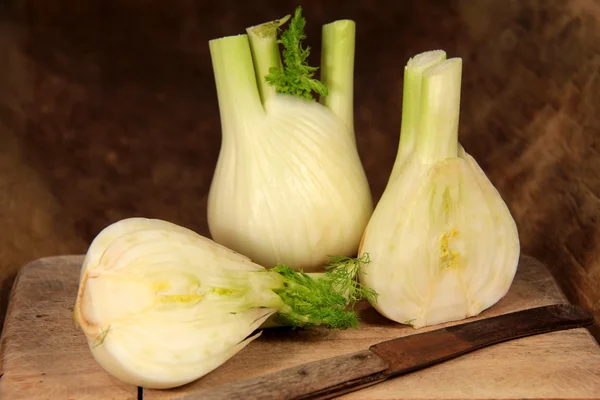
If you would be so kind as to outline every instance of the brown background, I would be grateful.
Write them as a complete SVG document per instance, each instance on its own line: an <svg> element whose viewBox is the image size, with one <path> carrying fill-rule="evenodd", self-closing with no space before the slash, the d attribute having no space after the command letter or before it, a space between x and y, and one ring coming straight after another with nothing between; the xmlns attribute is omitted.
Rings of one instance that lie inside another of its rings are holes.
<svg viewBox="0 0 600 400"><path fill-rule="evenodd" d="M32 260L46 255L84 253L91 239L105 226L119 219L136 215L167 219L207 235L206 199L220 144L220 124L207 40L244 31L245 27L280 17L302 4L307 21L307 43L313 47L312 64L319 63L320 26L335 19L352 18L357 22L355 105L356 137L375 200L380 197L394 161L399 132L403 65L411 55L438 47L464 60L460 141L481 165L509 205L519 225L523 251L545 261L570 299L592 310L600 320L600 135L600 2L592 0L554 1L495 0L449 1L272 1L52 0L6 0L0 3L0 283L0 316L4 311L11 282L18 268Z"/></svg>

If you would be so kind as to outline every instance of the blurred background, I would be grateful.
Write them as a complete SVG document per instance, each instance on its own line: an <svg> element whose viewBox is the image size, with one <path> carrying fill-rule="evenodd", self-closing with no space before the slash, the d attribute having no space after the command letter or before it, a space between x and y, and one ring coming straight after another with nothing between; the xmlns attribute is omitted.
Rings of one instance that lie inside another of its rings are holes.
<svg viewBox="0 0 600 400"><path fill-rule="evenodd" d="M545 262L570 300L600 314L600 113L600 1L588 0L429 0L379 1L255 0L251 1L153 0L5 0L0 5L0 317L4 315L10 289L18 269L38 257L84 253L93 237L108 224L130 216L162 218L207 235L206 200L220 145L220 121L208 45L210 39L244 32L244 28L292 13L298 4L303 6L312 66L320 62L320 26L337 19L350 18L357 22L355 78L355 122L357 143L376 200L380 198L395 159L401 118L403 68L409 57L426 50L445 49L450 57L463 57L463 88L459 139L493 181L518 222L523 251Z"/></svg>

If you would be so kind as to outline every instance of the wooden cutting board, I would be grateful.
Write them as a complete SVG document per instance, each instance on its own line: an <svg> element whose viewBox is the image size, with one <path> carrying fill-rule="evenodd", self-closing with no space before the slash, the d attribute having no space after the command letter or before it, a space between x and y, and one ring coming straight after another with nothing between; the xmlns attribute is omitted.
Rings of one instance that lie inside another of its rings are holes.
<svg viewBox="0 0 600 400"><path fill-rule="evenodd" d="M41 259L29 264L22 269L13 289L0 347L0 398L10 400L74 399L176 399L178 395L240 379L248 378L307 362L365 349L383 340L415 333L414 329L387 321L366 304L360 304L361 327L355 330L331 331L320 329L309 331L269 330L221 367L196 382L181 388L166 391L144 390L122 383L104 372L93 360L81 332L73 326L72 313L83 256L63 256ZM526 398L600 399L600 347L586 329L581 328L520 339L481 350L433 367L391 380L369 388L343 396L344 399L506 399ZM522 257L514 284L507 296L476 319L566 301L545 266L530 257ZM432 330L435 326L417 331Z"/></svg>

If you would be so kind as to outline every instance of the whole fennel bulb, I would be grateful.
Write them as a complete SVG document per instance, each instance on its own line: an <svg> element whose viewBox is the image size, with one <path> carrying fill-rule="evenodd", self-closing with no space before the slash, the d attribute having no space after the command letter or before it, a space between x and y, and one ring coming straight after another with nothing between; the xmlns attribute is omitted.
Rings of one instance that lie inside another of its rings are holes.
<svg viewBox="0 0 600 400"><path fill-rule="evenodd" d="M355 24L351 20L336 21L323 27L322 83L311 78L316 68L306 65L308 50L301 47L304 23L298 7L288 30L282 34L284 65L280 60L277 39L278 28L289 17L249 28L246 35L230 36L209 41L218 96L222 130L222 144L208 199L208 222L211 236L215 241L243 254L262 265L286 264L308 272L320 271L330 255L352 256L356 254L363 231L373 210L371 193L356 147L353 124L353 75ZM313 101L313 91L321 95L320 102Z"/></svg>
<svg viewBox="0 0 600 400"><path fill-rule="evenodd" d="M498 302L509 290L515 275L520 253L519 237L515 222L502 198L475 160L458 144L458 128L461 86L462 60L458 58L447 59L444 51L432 51L417 55L406 65L401 136L397 158L387 186L365 230L359 253L368 252L372 261L361 269L360 282L379 293L372 305L386 318L418 328L474 316Z"/></svg>
<svg viewBox="0 0 600 400"><path fill-rule="evenodd" d="M224 363L261 334L252 334L271 316L280 324L301 327L323 326L343 329L357 326L357 315L349 308L361 298L371 296L371 291L363 290L354 279L359 263L353 259L341 260L336 267L316 280L282 265L269 270L252 262L247 258L192 231L166 221L141 218L128 218L110 225L97 235L90 246L83 263L74 314L74 319L85 335L94 358L108 373L127 383L147 388L164 389L184 385L207 374Z"/></svg>

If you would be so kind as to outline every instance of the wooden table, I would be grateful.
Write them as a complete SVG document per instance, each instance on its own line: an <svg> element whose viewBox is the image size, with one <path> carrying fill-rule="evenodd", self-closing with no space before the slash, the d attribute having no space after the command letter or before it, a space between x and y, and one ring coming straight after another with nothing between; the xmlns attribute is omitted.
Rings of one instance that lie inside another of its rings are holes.
<svg viewBox="0 0 600 400"><path fill-rule="evenodd" d="M355 330L331 331L321 329L294 332L283 330L265 331L262 336L216 370L196 382L181 388L166 391L144 390L121 382L109 375L95 363L88 349L83 335L73 324L72 313L83 256L62 256L41 259L24 266L14 285L0 348L0 371L4 372L0 380L0 398L10 400L32 400L139 399L176 399L178 395L240 379L248 378L307 362L365 349L371 345L387 339L415 333L414 329L387 321L366 304L360 304L361 327ZM433 367L391 380L342 397L346 399L506 399L526 398L600 399L600 347L585 328L540 335L516 340L481 350ZM507 296L476 319L566 301L545 266L530 257L523 257L514 283ZM422 328L419 332L433 329L437 327Z"/></svg>

